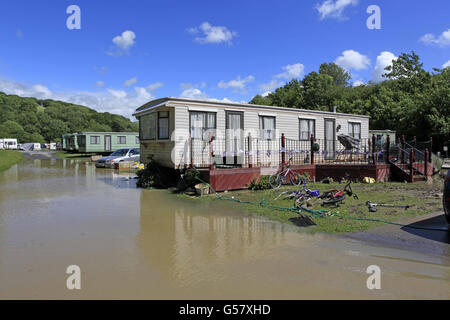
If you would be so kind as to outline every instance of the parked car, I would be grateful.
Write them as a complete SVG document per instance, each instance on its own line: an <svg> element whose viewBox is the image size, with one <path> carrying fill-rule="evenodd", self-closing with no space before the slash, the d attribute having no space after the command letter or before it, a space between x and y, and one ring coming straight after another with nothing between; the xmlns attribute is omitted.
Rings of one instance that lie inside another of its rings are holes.
<svg viewBox="0 0 450 320"><path fill-rule="evenodd" d="M445 216L448 224L450 224L450 170L448 170L446 175L445 178L444 186L443 199L443 204Z"/></svg>
<svg viewBox="0 0 450 320"><path fill-rule="evenodd" d="M124 149L119 149L114 152L109 156L98 159L95 163L96 167L101 168L101 167L108 168L113 168L115 164L116 163L128 161L138 162L140 159L140 149L138 148L122 148Z"/></svg>

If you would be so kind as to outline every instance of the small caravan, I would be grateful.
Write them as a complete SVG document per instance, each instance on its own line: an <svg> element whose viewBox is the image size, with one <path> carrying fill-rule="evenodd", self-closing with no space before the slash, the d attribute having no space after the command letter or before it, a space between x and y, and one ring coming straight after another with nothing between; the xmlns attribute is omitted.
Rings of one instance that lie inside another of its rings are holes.
<svg viewBox="0 0 450 320"><path fill-rule="evenodd" d="M0 149L15 150L17 150L18 146L17 143L17 139L10 139L6 138L4 139L0 139Z"/></svg>

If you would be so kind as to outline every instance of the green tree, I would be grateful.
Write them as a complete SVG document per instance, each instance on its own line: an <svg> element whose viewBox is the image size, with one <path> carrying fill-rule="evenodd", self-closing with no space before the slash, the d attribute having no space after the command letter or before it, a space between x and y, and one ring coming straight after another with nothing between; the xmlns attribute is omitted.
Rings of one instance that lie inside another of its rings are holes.
<svg viewBox="0 0 450 320"><path fill-rule="evenodd" d="M0 136L3 138L15 138L19 140L17 141L23 142L24 134L25 136L25 131L21 125L14 121L8 120L7 121L0 125Z"/></svg>
<svg viewBox="0 0 450 320"><path fill-rule="evenodd" d="M391 129L396 130L398 135L405 135L410 138L416 136L419 140L426 141L432 136L434 140L435 152L445 144L450 145L450 68L440 69L434 69L435 73L431 74L423 69L423 63L415 52L401 54L394 62L392 66L387 67L386 81L379 83L370 82L365 86L352 87L348 85L350 76L346 71L332 63L325 63L321 65L318 72L311 72L300 81L294 80L277 89L267 97L255 96L250 103L288 107L331 111L333 106L337 106L339 112L370 115L370 129Z"/></svg>
<svg viewBox="0 0 450 320"><path fill-rule="evenodd" d="M351 76L350 73L341 67L334 63L323 63L322 65L321 63L319 70L319 74L324 75L332 76L334 85L338 86L339 87L344 87L349 85L349 81L351 80Z"/></svg>

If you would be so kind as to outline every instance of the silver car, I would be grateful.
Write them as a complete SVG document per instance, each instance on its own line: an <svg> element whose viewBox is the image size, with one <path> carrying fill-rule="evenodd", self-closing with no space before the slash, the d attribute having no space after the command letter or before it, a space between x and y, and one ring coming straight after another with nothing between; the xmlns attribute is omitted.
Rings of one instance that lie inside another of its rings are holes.
<svg viewBox="0 0 450 320"><path fill-rule="evenodd" d="M140 148L122 148L124 149L119 149L115 151L109 156L98 159L95 163L97 168L113 168L116 163L128 161L136 162L140 162Z"/></svg>

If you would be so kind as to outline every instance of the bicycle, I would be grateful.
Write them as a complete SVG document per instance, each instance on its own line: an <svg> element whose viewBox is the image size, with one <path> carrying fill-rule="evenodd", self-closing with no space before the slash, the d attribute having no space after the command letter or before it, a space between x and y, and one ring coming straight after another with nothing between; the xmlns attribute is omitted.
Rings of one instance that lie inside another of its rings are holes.
<svg viewBox="0 0 450 320"><path fill-rule="evenodd" d="M301 181L303 182L303 186L302 190L297 191L293 191L289 190L282 192L275 198L274 197L274 201L277 200L283 196L283 200L296 198L301 196L305 194L305 192L309 191L311 191L306 189L306 185L307 181L308 180L304 179Z"/></svg>
<svg viewBox="0 0 450 320"><path fill-rule="evenodd" d="M295 195L294 206L295 208L299 208L303 206L303 204L311 200L316 197L317 197L321 196L318 190L314 190L308 189L306 188L307 182L306 178L303 181L303 189Z"/></svg>
<svg viewBox="0 0 450 320"><path fill-rule="evenodd" d="M339 206L339 202L340 203L346 199L346 195L351 196L349 197L353 196L356 200L358 197L353 191L351 187L351 181L349 181L342 190L333 189L322 194L319 198L324 200L322 205L332 205Z"/></svg>
<svg viewBox="0 0 450 320"><path fill-rule="evenodd" d="M295 186L299 186L302 182L299 174L295 172L290 169L290 163L292 160L292 156L289 160L287 166L286 164L286 169L283 170L283 166L280 166L280 167L279 171L275 174L271 175L269 178L269 182L270 186L274 189L276 189L280 188L283 183L287 180L287 179L289 175L289 180L291 184Z"/></svg>

